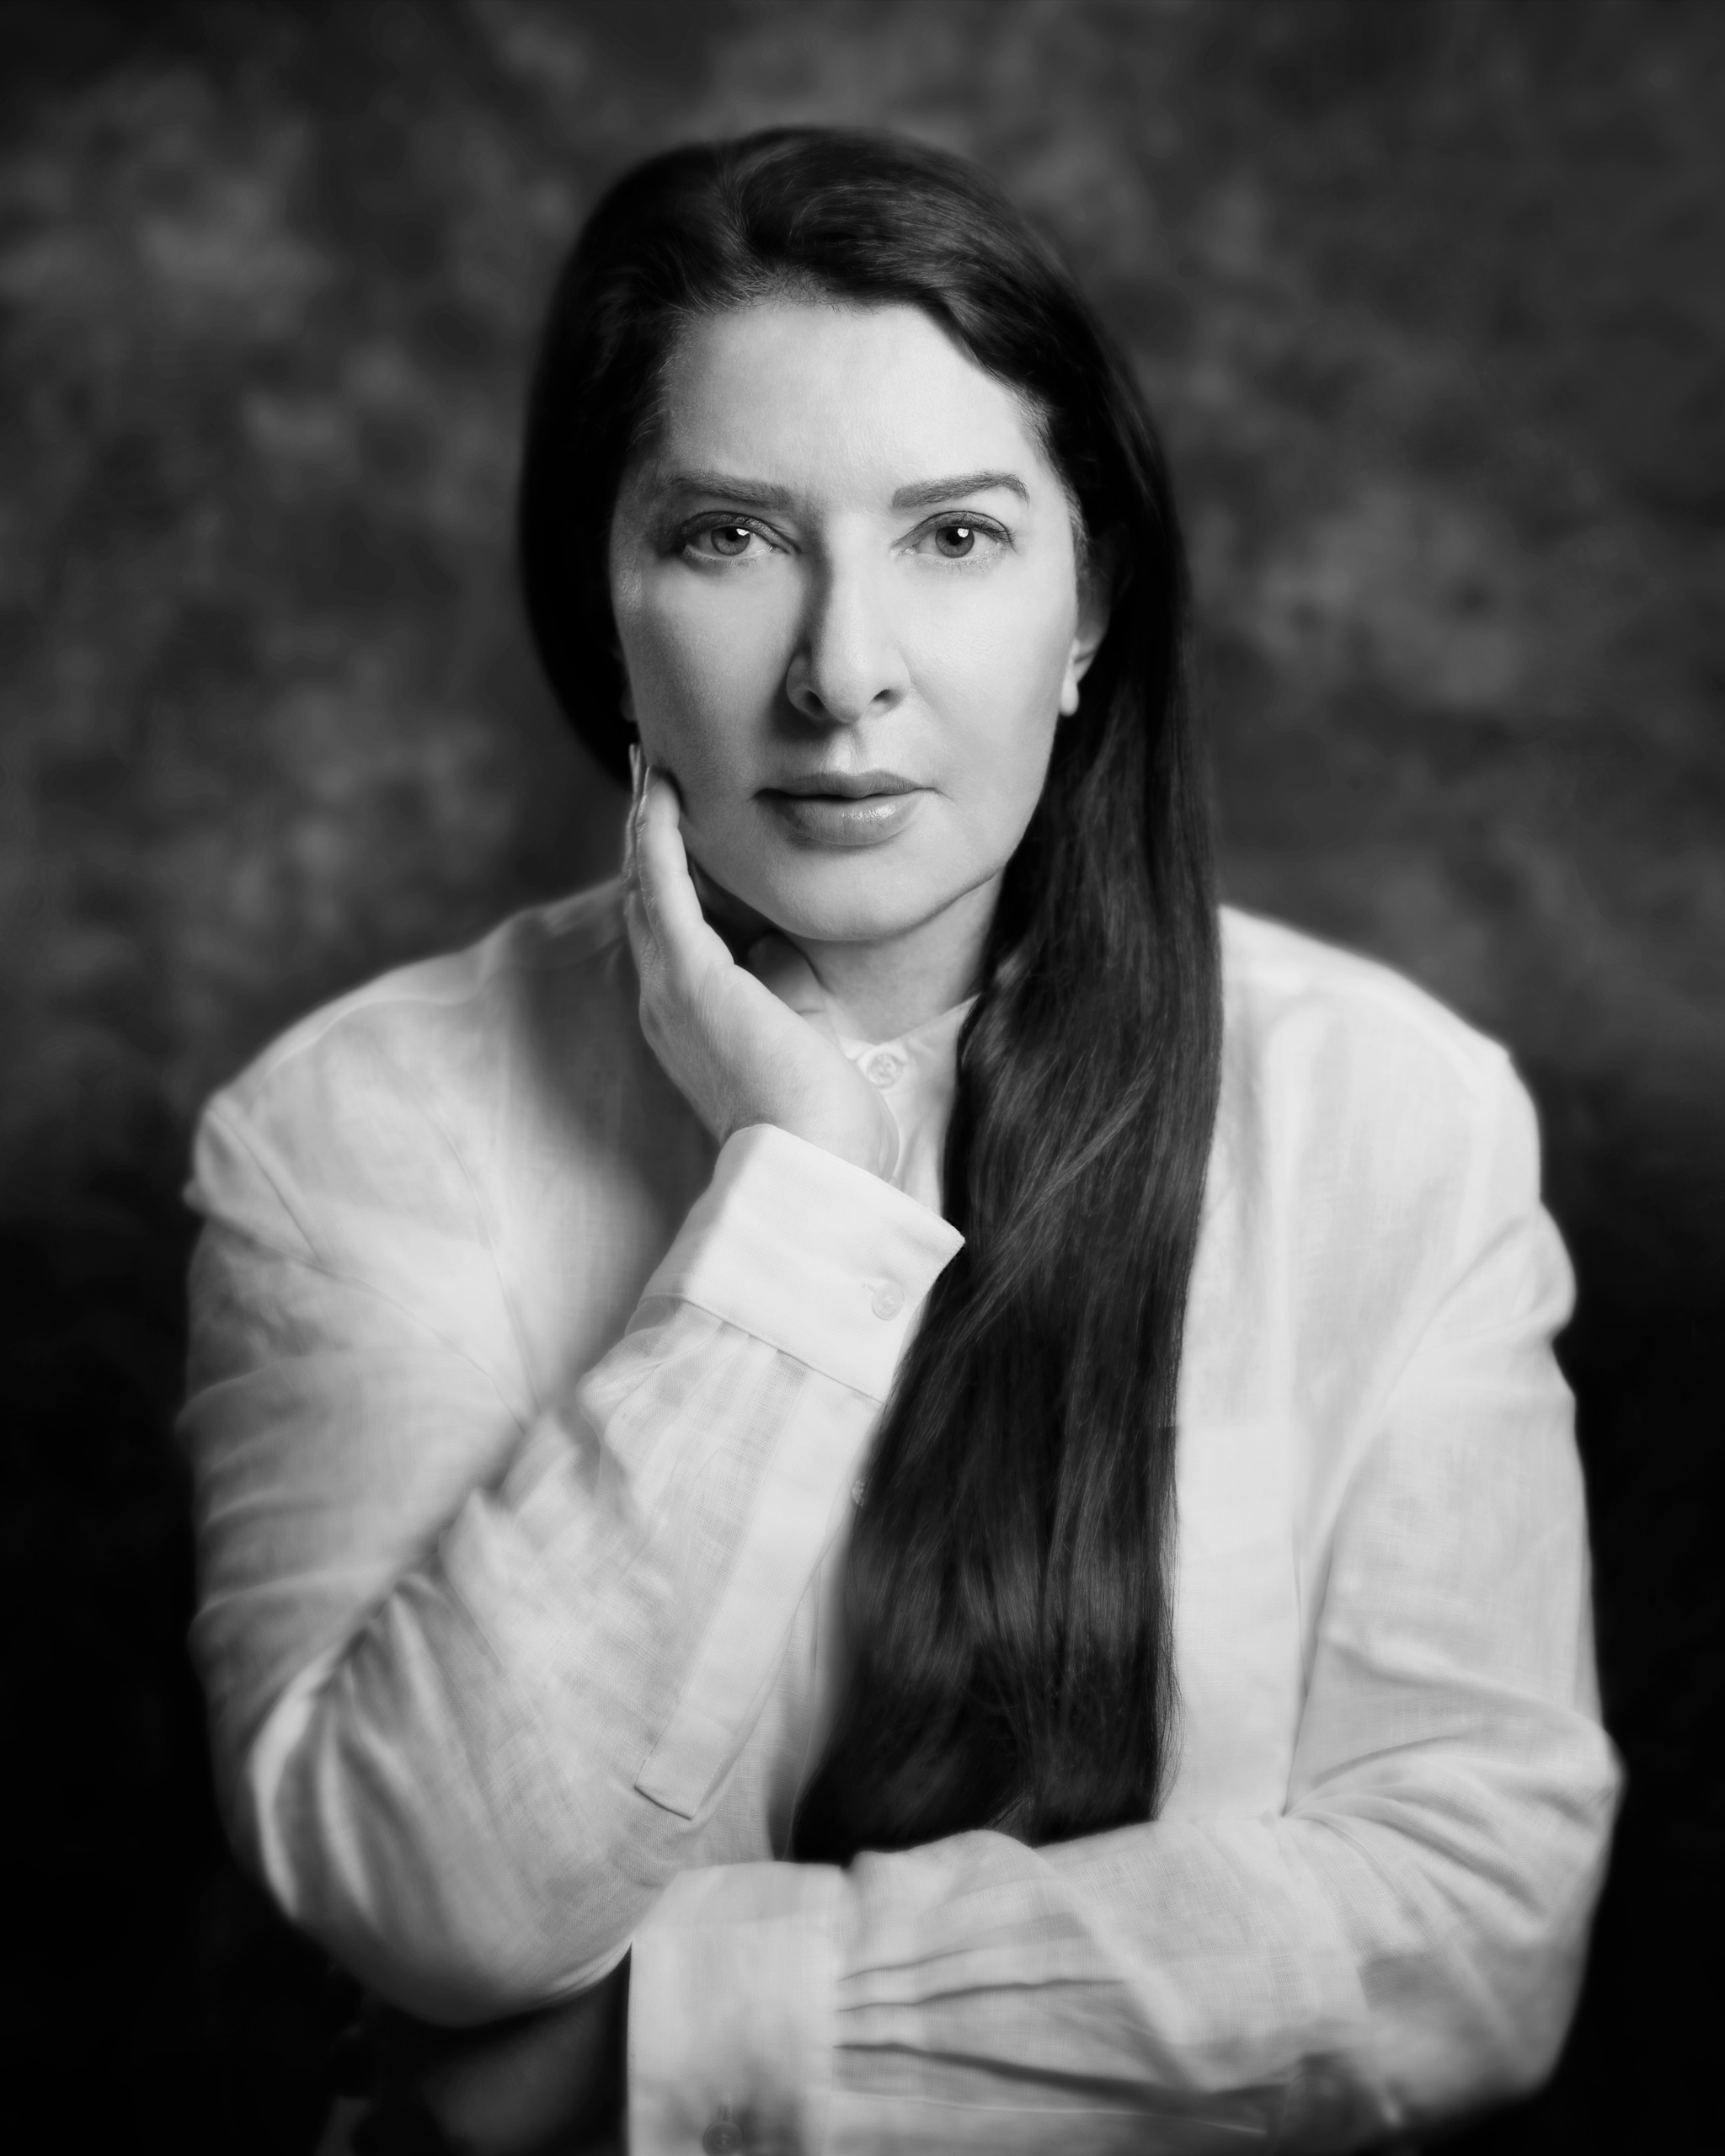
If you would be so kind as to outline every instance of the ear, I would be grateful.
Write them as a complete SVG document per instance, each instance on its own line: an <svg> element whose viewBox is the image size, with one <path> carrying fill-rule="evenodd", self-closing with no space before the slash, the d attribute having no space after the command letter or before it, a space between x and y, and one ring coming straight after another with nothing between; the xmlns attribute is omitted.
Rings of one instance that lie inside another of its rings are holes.
<svg viewBox="0 0 1725 2156"><path fill-rule="evenodd" d="M1073 716L1078 709L1081 685L1108 627L1113 579L1106 563L1092 558L1080 568L1078 616L1060 692L1059 710L1061 717Z"/></svg>

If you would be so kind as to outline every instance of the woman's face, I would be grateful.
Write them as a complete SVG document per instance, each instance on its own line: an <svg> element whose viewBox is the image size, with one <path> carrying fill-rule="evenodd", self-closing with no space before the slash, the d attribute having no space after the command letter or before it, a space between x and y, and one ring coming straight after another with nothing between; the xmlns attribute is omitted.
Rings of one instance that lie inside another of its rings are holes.
<svg viewBox="0 0 1725 2156"><path fill-rule="evenodd" d="M976 366L918 309L780 302L696 322L672 355L660 437L626 476L613 520L609 556L615 616L635 720L648 758L677 780L688 852L712 878L782 929L803 940L857 943L905 936L998 882L1041 792L1059 714L1071 712L1104 620L1080 592L1071 502L1018 398Z"/></svg>

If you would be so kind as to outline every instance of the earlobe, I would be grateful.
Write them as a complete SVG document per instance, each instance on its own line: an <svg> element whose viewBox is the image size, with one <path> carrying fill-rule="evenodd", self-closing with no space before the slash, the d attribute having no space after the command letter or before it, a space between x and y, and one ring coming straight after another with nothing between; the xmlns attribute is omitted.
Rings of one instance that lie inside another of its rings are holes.
<svg viewBox="0 0 1725 2156"><path fill-rule="evenodd" d="M1059 708L1061 716L1071 717L1078 711L1081 684L1108 627L1108 612L1095 579L1087 579L1087 586L1081 595L1079 622L1070 650L1060 696Z"/></svg>

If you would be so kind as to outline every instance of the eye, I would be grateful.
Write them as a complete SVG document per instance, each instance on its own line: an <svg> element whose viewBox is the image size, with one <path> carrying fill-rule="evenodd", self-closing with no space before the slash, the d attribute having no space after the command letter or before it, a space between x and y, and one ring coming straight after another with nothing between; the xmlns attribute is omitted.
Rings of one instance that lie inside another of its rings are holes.
<svg viewBox="0 0 1725 2156"><path fill-rule="evenodd" d="M711 527L705 535L714 553L729 558L745 553L755 535L748 526L739 524Z"/></svg>
<svg viewBox="0 0 1725 2156"><path fill-rule="evenodd" d="M684 553L697 560L741 560L757 552L771 550L772 544L766 533L752 521L738 519L721 519L684 528L679 542Z"/></svg>
<svg viewBox="0 0 1725 2156"><path fill-rule="evenodd" d="M992 521L967 514L948 513L922 527L914 542L914 551L953 563L969 562L979 566L1011 545L1010 534Z"/></svg>

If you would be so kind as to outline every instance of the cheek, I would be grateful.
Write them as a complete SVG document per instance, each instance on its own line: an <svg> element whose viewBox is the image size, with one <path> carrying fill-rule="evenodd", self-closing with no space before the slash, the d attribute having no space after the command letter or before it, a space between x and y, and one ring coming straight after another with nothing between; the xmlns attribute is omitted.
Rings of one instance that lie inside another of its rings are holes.
<svg viewBox="0 0 1725 2156"><path fill-rule="evenodd" d="M693 786L706 791L771 712L785 668L770 609L732 605L723 611L701 604L699 592L666 598L649 590L619 599L615 615L635 717L648 754L676 769L686 798Z"/></svg>
<svg viewBox="0 0 1725 2156"><path fill-rule="evenodd" d="M930 641L921 675L927 702L940 715L956 804L981 819L1017 818L1021 830L1039 795L1057 724L1059 698L1076 623L1073 607L1056 600L977 606Z"/></svg>

